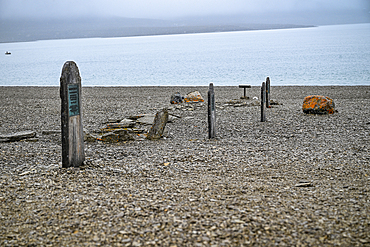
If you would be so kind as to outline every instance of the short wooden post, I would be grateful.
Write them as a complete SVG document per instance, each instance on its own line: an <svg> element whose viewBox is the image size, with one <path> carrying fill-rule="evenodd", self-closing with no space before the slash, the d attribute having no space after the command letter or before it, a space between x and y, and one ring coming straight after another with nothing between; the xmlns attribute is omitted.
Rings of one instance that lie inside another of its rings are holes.
<svg viewBox="0 0 370 247"><path fill-rule="evenodd" d="M60 79L61 114L62 144L62 167L64 168L81 166L83 163L85 158L84 149L84 141L82 121L81 92L81 79L78 68L75 62L71 61L67 61L63 67Z"/></svg>
<svg viewBox="0 0 370 247"><path fill-rule="evenodd" d="M208 125L209 139L215 138L216 127L215 126L216 119L215 108L215 103L214 90L213 83L210 83L209 87L208 96Z"/></svg>
<svg viewBox="0 0 370 247"><path fill-rule="evenodd" d="M270 80L268 76L266 79L266 108L271 108L270 103Z"/></svg>
<svg viewBox="0 0 370 247"><path fill-rule="evenodd" d="M265 122L266 121L265 110L266 94L266 86L265 82L262 83L261 92L261 122Z"/></svg>
<svg viewBox="0 0 370 247"><path fill-rule="evenodd" d="M163 134L164 130L168 120L168 110L165 108L160 111L157 112L152 126L149 131L147 135L147 139L152 140L157 140L161 138Z"/></svg>

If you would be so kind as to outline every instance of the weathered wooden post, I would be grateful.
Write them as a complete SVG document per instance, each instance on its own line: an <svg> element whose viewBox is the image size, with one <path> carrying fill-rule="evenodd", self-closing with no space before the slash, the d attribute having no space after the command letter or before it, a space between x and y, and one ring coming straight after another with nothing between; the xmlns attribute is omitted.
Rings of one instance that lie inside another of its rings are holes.
<svg viewBox="0 0 370 247"><path fill-rule="evenodd" d="M82 120L81 93L81 79L78 68L75 62L71 61L67 61L63 67L60 79L61 114L62 144L62 167L64 168L81 166L83 163L85 158L84 149L84 142Z"/></svg>
<svg viewBox="0 0 370 247"><path fill-rule="evenodd" d="M268 76L266 79L266 108L271 108L270 103L270 80Z"/></svg>
<svg viewBox="0 0 370 247"><path fill-rule="evenodd" d="M265 122L266 121L265 110L266 94L266 86L265 82L262 83L261 92L261 122Z"/></svg>
<svg viewBox="0 0 370 247"><path fill-rule="evenodd" d="M157 140L161 138L163 134L164 130L168 120L168 110L165 108L160 111L157 112L152 126L149 131L147 135L147 139L152 140Z"/></svg>
<svg viewBox="0 0 370 247"><path fill-rule="evenodd" d="M208 96L208 125L209 139L215 138L216 127L215 126L216 119L215 108L215 103L214 90L213 83L210 83L209 87Z"/></svg>

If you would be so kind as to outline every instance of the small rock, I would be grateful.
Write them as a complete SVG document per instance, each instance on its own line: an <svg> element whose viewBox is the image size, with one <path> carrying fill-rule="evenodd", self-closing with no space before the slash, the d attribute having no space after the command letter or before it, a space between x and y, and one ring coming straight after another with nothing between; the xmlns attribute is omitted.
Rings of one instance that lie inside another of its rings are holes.
<svg viewBox="0 0 370 247"><path fill-rule="evenodd" d="M134 138L129 134L128 130L120 129L113 131L114 134L118 135L118 141L127 141L134 140Z"/></svg>
<svg viewBox="0 0 370 247"><path fill-rule="evenodd" d="M234 104L234 107L238 107L247 106L247 103L243 102L245 103Z"/></svg>
<svg viewBox="0 0 370 247"><path fill-rule="evenodd" d="M204 102L204 100L199 91L196 91L192 92L186 95L184 99L185 102Z"/></svg>
<svg viewBox="0 0 370 247"><path fill-rule="evenodd" d="M171 96L170 103L173 104L178 104L182 103L184 99L179 92L177 92Z"/></svg>
<svg viewBox="0 0 370 247"><path fill-rule="evenodd" d="M116 134L112 132L111 133L107 133L99 137L98 140L105 142L118 142L119 140L119 136Z"/></svg>
<svg viewBox="0 0 370 247"><path fill-rule="evenodd" d="M174 114L169 114L168 119L168 123L173 123L176 119L181 118L181 116L173 115Z"/></svg>
<svg viewBox="0 0 370 247"><path fill-rule="evenodd" d="M103 135L98 138L97 139L104 142L117 142L133 140L135 139L130 135L128 131L123 129L119 129L109 133L107 133Z"/></svg>
<svg viewBox="0 0 370 247"><path fill-rule="evenodd" d="M313 187L313 184L310 182L301 182L297 184L296 183L295 187Z"/></svg>
<svg viewBox="0 0 370 247"><path fill-rule="evenodd" d="M281 104L280 103L276 101L271 99L270 101L270 105L283 105Z"/></svg>
<svg viewBox="0 0 370 247"><path fill-rule="evenodd" d="M233 220L232 219L231 223L240 224L244 224L247 222L237 219Z"/></svg>
<svg viewBox="0 0 370 247"><path fill-rule="evenodd" d="M19 175L19 176L23 176L28 174L32 172L30 171L26 171L20 174Z"/></svg>
<svg viewBox="0 0 370 247"><path fill-rule="evenodd" d="M113 118L108 118L107 122L105 123L117 123L121 121L121 119Z"/></svg>

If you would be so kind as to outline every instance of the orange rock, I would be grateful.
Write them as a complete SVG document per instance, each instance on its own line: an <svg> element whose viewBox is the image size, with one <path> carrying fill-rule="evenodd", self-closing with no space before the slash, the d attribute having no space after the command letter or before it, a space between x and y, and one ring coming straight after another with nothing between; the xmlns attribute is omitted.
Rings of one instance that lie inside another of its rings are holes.
<svg viewBox="0 0 370 247"><path fill-rule="evenodd" d="M201 92L195 91L193 92L192 92L186 95L184 99L185 102L204 102L204 100L200 93Z"/></svg>
<svg viewBox="0 0 370 247"><path fill-rule="evenodd" d="M319 95L312 95L311 96L307 96L304 100L302 109L304 113L309 114L333 114L335 111L335 107L334 103L332 99L328 97Z"/></svg>

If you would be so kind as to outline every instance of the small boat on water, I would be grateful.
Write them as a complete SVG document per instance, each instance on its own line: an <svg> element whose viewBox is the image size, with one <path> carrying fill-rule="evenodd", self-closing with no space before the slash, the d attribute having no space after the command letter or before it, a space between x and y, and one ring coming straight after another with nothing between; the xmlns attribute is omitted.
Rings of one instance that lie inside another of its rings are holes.
<svg viewBox="0 0 370 247"><path fill-rule="evenodd" d="M5 55L11 55L11 52L7 51L6 50Z"/></svg>

